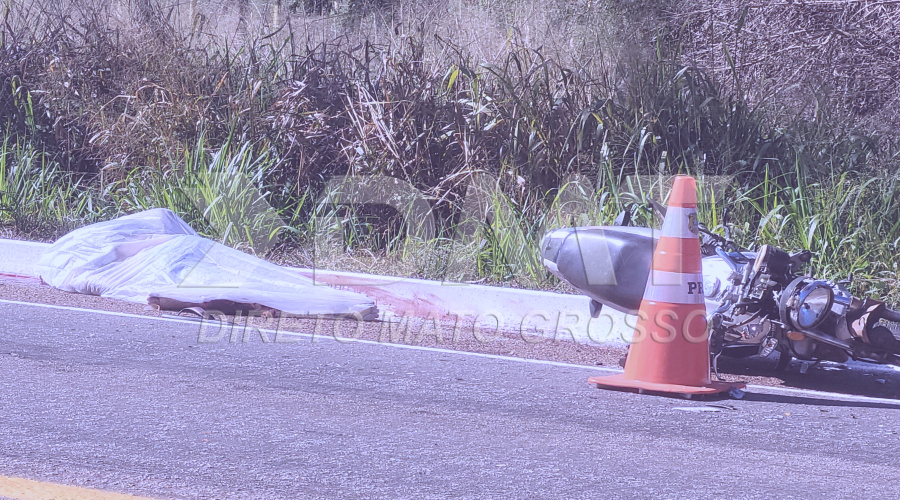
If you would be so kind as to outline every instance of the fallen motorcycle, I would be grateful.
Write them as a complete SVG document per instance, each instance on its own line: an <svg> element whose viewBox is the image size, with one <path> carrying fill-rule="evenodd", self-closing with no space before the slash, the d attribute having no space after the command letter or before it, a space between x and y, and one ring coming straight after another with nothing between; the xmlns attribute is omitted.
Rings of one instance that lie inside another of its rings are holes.
<svg viewBox="0 0 900 500"><path fill-rule="evenodd" d="M808 250L790 253L770 245L764 245L754 252L739 248L732 240L712 232L700 223L703 280L702 289L706 302L710 349L715 369L719 356L742 357L757 355L765 358L777 350L779 354L777 369L784 370L793 358L815 362L826 360L842 363L851 359L880 364L900 365L900 340L886 323L900 323L900 313L889 308L882 301L852 296L845 283L814 278L802 272L813 256ZM629 314L637 314L651 270L651 263L657 239L654 229L628 226L625 211L615 226L563 228L551 231L542 238L541 253L544 265L556 276L591 298L591 315L596 318L604 305ZM654 201L651 206L664 216L666 209Z"/></svg>

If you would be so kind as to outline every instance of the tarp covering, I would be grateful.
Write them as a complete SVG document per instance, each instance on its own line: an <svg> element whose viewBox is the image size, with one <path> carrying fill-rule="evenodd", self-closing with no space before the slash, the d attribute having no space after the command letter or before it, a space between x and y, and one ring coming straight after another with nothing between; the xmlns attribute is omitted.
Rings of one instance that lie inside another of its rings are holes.
<svg viewBox="0 0 900 500"><path fill-rule="evenodd" d="M63 290L156 305L164 309L201 308L273 309L293 315L351 315L369 320L378 318L374 301L363 295L327 287L289 270L200 236L173 212L166 209L153 209L77 229L58 240L43 254L37 266L42 280L50 285Z"/></svg>

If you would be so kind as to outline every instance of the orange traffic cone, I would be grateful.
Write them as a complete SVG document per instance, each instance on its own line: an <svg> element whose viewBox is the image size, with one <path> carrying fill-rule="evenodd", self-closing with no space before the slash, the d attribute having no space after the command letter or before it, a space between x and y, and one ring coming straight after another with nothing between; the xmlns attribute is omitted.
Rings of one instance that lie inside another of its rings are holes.
<svg viewBox="0 0 900 500"><path fill-rule="evenodd" d="M666 215L654 255L651 272L640 308L635 332L623 375L591 377L589 381L601 388L690 395L722 393L745 385L710 381L710 359L700 251L696 185L695 180L688 176L677 176L674 182Z"/></svg>

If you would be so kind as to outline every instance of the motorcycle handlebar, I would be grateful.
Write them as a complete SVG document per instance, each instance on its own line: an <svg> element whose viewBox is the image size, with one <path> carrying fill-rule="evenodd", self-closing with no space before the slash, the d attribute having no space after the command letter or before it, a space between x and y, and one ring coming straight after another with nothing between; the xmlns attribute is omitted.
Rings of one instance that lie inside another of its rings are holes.
<svg viewBox="0 0 900 500"><path fill-rule="evenodd" d="M722 247L717 246L715 249L716 254L724 261L726 262L734 273L740 273L740 269L738 265L728 254Z"/></svg>
<svg viewBox="0 0 900 500"><path fill-rule="evenodd" d="M702 222L699 226L700 232L708 236L714 240L721 246L733 250L737 250L740 248L731 239L721 236L709 230ZM661 217L665 218L667 211L667 207L658 202L654 198L649 198L648 201L651 208L657 212Z"/></svg>

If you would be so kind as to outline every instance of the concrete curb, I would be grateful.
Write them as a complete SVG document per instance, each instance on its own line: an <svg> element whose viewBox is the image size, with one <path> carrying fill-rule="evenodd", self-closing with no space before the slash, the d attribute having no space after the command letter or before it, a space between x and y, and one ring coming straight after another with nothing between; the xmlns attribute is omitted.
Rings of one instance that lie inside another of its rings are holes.
<svg viewBox="0 0 900 500"><path fill-rule="evenodd" d="M0 239L0 273L23 276L37 277L37 273L34 267L44 250L51 244L34 242L14 240L6 240Z"/></svg>
<svg viewBox="0 0 900 500"><path fill-rule="evenodd" d="M472 325L488 335L500 328L524 335L546 337L583 343L623 345L633 331L633 317L626 321L626 315L606 307L598 319L589 316L589 299L585 296L461 283L444 282L313 269L291 268L319 283L364 294L374 299L382 311L382 320L400 322L410 317L450 321L462 325ZM0 239L0 274L30 277L37 277L35 266L44 250L51 245L44 243Z"/></svg>

